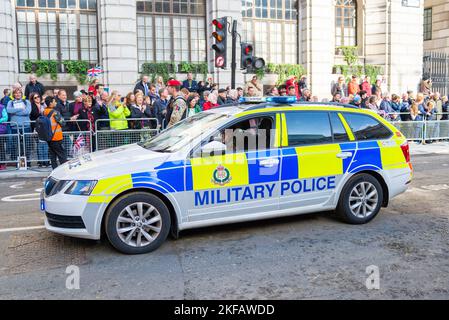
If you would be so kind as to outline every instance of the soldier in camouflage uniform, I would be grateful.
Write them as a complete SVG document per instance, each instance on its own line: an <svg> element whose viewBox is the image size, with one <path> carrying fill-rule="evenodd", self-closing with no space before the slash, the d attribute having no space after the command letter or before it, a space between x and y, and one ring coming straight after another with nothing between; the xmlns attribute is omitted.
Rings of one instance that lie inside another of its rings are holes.
<svg viewBox="0 0 449 320"><path fill-rule="evenodd" d="M171 94L171 99L168 107L166 120L168 123L168 128L185 118L187 106L186 100L185 100L183 95L180 90L182 84L177 80L173 79L173 80L168 81L167 86L170 96Z"/></svg>

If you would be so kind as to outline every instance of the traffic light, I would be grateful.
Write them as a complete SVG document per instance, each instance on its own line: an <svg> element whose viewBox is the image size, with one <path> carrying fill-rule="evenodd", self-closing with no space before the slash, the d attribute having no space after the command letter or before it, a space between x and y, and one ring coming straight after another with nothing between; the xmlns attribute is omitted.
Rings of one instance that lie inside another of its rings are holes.
<svg viewBox="0 0 449 320"><path fill-rule="evenodd" d="M265 67L265 63L264 59L257 57L254 56L254 48L252 44L248 43L241 43L241 69L243 70L247 69L245 70L250 73L263 68Z"/></svg>
<svg viewBox="0 0 449 320"><path fill-rule="evenodd" d="M241 69L247 69L249 66L251 69L253 57L254 51L253 45L248 43L242 43L241 46Z"/></svg>
<svg viewBox="0 0 449 320"><path fill-rule="evenodd" d="M227 17L218 18L213 20L212 23L215 27L215 31L212 34L216 42L212 45L212 48L215 52L215 67L225 69L227 63L226 59L227 53Z"/></svg>

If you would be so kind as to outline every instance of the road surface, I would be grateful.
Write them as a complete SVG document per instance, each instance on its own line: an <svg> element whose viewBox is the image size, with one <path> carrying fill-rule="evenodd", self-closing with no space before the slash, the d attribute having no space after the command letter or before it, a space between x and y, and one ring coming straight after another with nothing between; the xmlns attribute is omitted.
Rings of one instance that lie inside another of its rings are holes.
<svg viewBox="0 0 449 320"><path fill-rule="evenodd" d="M449 299L449 157L445 155L414 156L415 179L409 191L395 199L369 225L353 226L342 223L332 214L322 213L202 229L183 232L178 240L169 239L161 248L150 254L129 257L118 253L105 241L90 241L70 238L53 234L42 229L43 217L39 210L38 192L42 185L42 179L0 180L0 299L250 299L417 299L426 298ZM66 289L66 268L72 264L80 268L80 288L73 290ZM379 270L379 288L370 290L366 287L367 273L373 266Z"/></svg>

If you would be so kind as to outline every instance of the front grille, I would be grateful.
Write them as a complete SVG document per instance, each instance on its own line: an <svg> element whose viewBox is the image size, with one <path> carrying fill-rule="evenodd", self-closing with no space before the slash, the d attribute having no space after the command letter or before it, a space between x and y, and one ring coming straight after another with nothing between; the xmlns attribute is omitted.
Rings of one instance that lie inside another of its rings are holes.
<svg viewBox="0 0 449 320"><path fill-rule="evenodd" d="M57 215L46 212L46 216L49 224L50 226L59 228L76 229L85 229L85 225L81 217L79 216L73 216Z"/></svg>
<svg viewBox="0 0 449 320"><path fill-rule="evenodd" d="M58 180L55 179L51 177L49 177L46 181L44 186L45 194L46 196L50 196L52 194L53 190L56 185L58 181Z"/></svg>

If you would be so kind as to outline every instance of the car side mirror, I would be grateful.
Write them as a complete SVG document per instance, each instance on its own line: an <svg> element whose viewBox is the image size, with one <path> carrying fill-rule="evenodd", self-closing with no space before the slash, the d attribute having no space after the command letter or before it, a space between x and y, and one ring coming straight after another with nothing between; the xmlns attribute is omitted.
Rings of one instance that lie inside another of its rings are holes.
<svg viewBox="0 0 449 320"><path fill-rule="evenodd" d="M220 154L226 151L226 145L218 141L211 141L202 147L201 150L203 154L209 154L213 153L216 154Z"/></svg>

